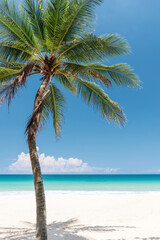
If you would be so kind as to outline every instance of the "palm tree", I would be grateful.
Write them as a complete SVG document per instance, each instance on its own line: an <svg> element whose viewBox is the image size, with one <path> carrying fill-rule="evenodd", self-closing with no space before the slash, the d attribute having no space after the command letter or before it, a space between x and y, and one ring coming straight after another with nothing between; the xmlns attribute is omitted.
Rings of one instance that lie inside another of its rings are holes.
<svg viewBox="0 0 160 240"><path fill-rule="evenodd" d="M53 117L53 124L56 136L60 135L63 119L63 111L65 100L62 92L58 87L59 83L74 94L79 95L90 105L100 112L102 117L121 125L125 122L125 116L120 107L113 101L108 96L103 89L112 85L134 87L139 86L139 81L130 66L126 64L116 64L111 66L100 64L105 60L111 57L123 55L129 53L130 49L126 41L116 34L97 36L92 33L93 21L95 14L94 10L96 6L101 4L103 0L47 0L43 2L34 0L23 0L22 4L17 8L12 0L1 0L0 7L0 99L2 103L5 98L10 103L19 89L25 85L28 76L37 74L41 83L35 97L32 115L27 124L26 131L34 180L37 214L36 239L43 240L47 239L45 197L41 172L36 146L36 137L37 131L41 129L50 115Z"/></svg>

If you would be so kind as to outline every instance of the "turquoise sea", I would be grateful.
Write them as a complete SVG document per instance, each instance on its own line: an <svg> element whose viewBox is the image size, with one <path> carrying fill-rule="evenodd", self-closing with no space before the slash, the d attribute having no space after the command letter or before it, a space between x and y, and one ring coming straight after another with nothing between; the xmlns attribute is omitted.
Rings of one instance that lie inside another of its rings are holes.
<svg viewBox="0 0 160 240"><path fill-rule="evenodd" d="M45 190L54 191L160 191L160 175L43 175ZM30 191L34 190L33 179L32 175L0 175L0 191Z"/></svg>

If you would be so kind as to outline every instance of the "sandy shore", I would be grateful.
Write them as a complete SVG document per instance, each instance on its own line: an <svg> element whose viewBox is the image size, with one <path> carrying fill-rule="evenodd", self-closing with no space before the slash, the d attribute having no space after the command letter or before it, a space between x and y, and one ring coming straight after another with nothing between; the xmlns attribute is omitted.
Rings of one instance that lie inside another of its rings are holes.
<svg viewBox="0 0 160 240"><path fill-rule="evenodd" d="M149 239L153 240L160 239L160 192L146 193L123 193L87 192L68 192L70 193L46 192L47 204L47 215L49 239L60 240L123 240L128 240L135 239L144 240ZM16 239L34 239L35 221L35 209L34 192L14 192L12 193L0 193L0 239Z"/></svg>

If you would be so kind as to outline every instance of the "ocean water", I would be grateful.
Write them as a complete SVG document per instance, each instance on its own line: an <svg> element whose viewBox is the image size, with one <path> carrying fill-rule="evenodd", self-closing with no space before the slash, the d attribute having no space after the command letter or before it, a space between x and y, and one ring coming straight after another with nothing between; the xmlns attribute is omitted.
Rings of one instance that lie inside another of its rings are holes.
<svg viewBox="0 0 160 240"><path fill-rule="evenodd" d="M45 190L50 191L109 191L107 192L114 191L129 191L134 192L140 191L144 192L149 191L160 191L160 175L43 175L44 184ZM0 175L0 192L7 191L34 191L33 179L32 175Z"/></svg>

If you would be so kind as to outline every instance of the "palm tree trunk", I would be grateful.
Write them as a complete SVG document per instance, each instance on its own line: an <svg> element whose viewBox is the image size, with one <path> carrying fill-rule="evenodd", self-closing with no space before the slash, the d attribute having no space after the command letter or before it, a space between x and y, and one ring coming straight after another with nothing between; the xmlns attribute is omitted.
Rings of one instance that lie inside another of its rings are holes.
<svg viewBox="0 0 160 240"><path fill-rule="evenodd" d="M31 162L34 180L35 193L36 201L36 239L39 240L47 240L47 235L46 216L46 212L45 195L44 190L43 183L40 166L38 158L38 155L36 146L36 142L35 137L31 137L33 138L29 138L28 143L30 155Z"/></svg>
<svg viewBox="0 0 160 240"><path fill-rule="evenodd" d="M35 193L36 199L36 239L39 240L47 240L47 235L46 214L46 209L45 196L41 171L36 145L36 135L43 107L43 101L46 95L46 88L50 79L50 78L49 74L44 80L41 85L36 95L34 105L33 112L30 123L29 122L28 129L28 142L30 157L32 168L34 180Z"/></svg>

